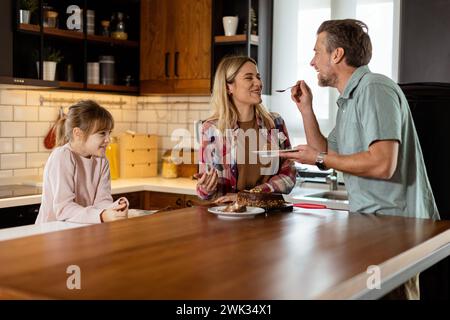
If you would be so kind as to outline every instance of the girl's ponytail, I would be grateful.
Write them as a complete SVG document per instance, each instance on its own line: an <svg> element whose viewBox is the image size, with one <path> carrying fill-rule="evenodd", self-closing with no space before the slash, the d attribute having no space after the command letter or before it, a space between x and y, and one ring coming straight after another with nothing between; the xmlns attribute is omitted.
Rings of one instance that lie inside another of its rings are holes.
<svg viewBox="0 0 450 320"><path fill-rule="evenodd" d="M57 121L56 126L56 146L61 146L67 143L68 141L68 137L67 137L65 125L66 121L66 115L64 115Z"/></svg>

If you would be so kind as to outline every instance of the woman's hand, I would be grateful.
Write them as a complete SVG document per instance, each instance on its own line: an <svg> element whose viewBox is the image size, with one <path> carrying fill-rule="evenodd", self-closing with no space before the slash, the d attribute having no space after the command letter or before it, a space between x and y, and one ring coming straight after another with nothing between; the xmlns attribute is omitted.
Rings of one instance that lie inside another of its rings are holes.
<svg viewBox="0 0 450 320"><path fill-rule="evenodd" d="M202 174L198 174L195 176L199 179L196 186L200 188L200 189L206 193L210 194L215 192L217 189L218 179L218 175L216 170L214 169L209 170L211 171L207 171Z"/></svg>
<svg viewBox="0 0 450 320"><path fill-rule="evenodd" d="M216 204L221 204L225 203L234 202L237 200L237 194L235 193L229 193L225 195L218 198L213 202Z"/></svg>
<svg viewBox="0 0 450 320"><path fill-rule="evenodd" d="M310 112L313 110L312 107L312 101L313 99L311 91L309 87L305 82L306 81L300 80L302 81L297 81L297 82L296 86L292 87L291 92L291 98L296 104L299 110L302 114L305 112Z"/></svg>

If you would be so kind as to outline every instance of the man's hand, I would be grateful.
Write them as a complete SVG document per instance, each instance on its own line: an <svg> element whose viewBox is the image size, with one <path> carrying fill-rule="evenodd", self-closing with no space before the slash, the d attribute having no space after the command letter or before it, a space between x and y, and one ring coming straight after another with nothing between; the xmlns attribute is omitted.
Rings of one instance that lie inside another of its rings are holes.
<svg viewBox="0 0 450 320"><path fill-rule="evenodd" d="M302 80L299 81L298 80L296 86L292 87L291 92L291 98L296 104L299 110L302 114L305 112L312 112L312 103L313 97L310 89L306 83Z"/></svg>
<svg viewBox="0 0 450 320"><path fill-rule="evenodd" d="M280 152L279 155L280 157L294 160L303 164L307 164L314 165L316 161L317 156L319 153L319 151L307 145L300 145L293 148L297 150L297 152Z"/></svg>

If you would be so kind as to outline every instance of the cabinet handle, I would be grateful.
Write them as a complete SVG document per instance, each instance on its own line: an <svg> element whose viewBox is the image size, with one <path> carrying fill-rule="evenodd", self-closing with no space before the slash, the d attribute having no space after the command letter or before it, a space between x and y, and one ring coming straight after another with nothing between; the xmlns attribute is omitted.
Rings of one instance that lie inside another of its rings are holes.
<svg viewBox="0 0 450 320"><path fill-rule="evenodd" d="M186 202L186 206L188 207L192 207L192 202L193 201L189 200Z"/></svg>
<svg viewBox="0 0 450 320"><path fill-rule="evenodd" d="M179 77L178 72L178 62L179 52L177 52L179 51L175 52L174 61L174 73L176 77Z"/></svg>
<svg viewBox="0 0 450 320"><path fill-rule="evenodd" d="M168 79L169 75L169 59L170 53L168 52L166 52L165 57L165 75Z"/></svg>
<svg viewBox="0 0 450 320"><path fill-rule="evenodd" d="M180 198L179 197L176 201L176 205L179 206L183 205L182 204L182 199Z"/></svg>

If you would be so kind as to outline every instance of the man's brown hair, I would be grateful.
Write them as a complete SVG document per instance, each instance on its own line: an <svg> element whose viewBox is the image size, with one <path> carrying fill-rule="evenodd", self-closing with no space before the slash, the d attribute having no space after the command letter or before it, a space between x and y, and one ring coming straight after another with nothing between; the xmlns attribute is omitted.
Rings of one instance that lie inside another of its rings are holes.
<svg viewBox="0 0 450 320"><path fill-rule="evenodd" d="M324 21L320 26L316 34L326 32L326 44L327 52L330 53L337 48L344 48L344 57L347 64L353 67L359 67L363 65L367 65L370 61L372 56L372 46L370 38L368 34L368 27L364 22L353 19L346 19L342 20L332 20Z"/></svg>

